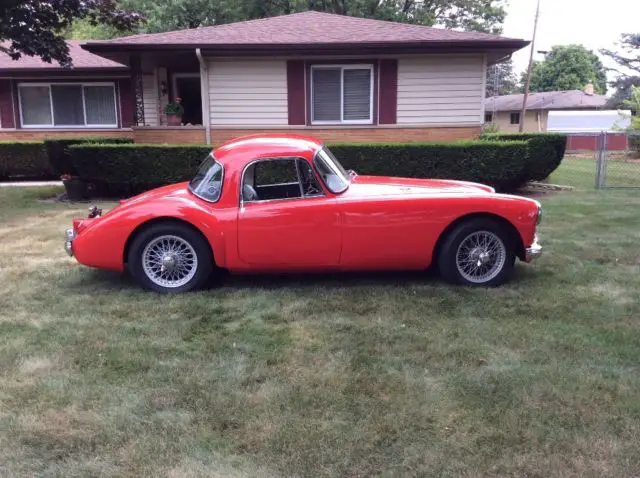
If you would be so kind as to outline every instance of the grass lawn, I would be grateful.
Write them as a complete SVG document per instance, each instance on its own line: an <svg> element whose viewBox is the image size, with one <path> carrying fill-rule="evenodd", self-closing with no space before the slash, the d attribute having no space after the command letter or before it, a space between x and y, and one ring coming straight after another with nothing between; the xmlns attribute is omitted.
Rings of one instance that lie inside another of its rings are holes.
<svg viewBox="0 0 640 478"><path fill-rule="evenodd" d="M73 216L84 216L87 207L37 202L52 191L0 189L0 476L157 476L180 477L221 476L426 476L631 477L640 471L640 213L640 197L632 192L617 191L564 193L541 198L546 211L540 237L548 252L533 266L519 265L513 283L494 290L454 288L422 274L233 279L223 288L179 296L161 296L140 291L127 277L80 267L62 252L62 234Z"/></svg>
<svg viewBox="0 0 640 478"><path fill-rule="evenodd" d="M580 156L566 156L561 165L550 177L550 182L557 184L571 185L580 190L591 190L595 189L596 168L596 162L593 155L584 155ZM607 161L606 175L605 180L605 186L612 188L626 188L631 187L640 188L640 159L628 160L615 156Z"/></svg>

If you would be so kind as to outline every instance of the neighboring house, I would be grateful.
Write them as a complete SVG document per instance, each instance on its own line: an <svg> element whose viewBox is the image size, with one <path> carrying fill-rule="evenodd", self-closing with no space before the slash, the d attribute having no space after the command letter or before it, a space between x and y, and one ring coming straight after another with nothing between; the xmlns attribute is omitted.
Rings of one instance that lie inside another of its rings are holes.
<svg viewBox="0 0 640 478"><path fill-rule="evenodd" d="M456 31L313 12L304 13L167 33L138 35L105 41L84 42L81 52L73 42L74 70L67 72L28 58L8 66L7 58L0 61L0 138L22 137L27 130L32 138L68 134L86 134L87 130L131 134L137 142L219 143L237 136L264 131L289 131L311 134L327 141L366 142L452 140L478 137L484 120L485 68L529 44L525 41L481 33ZM167 127L163 107L178 96L182 98L187 126ZM56 107L57 103L68 105L64 110Z"/></svg>
<svg viewBox="0 0 640 478"><path fill-rule="evenodd" d="M587 85L584 92L579 90L534 93L528 94L524 132L547 132L547 126L549 111L568 110L594 110L604 108L607 100L606 96L594 94L592 85ZM523 99L523 93L487 98L485 102L485 114L484 123L494 123L501 132L519 132Z"/></svg>

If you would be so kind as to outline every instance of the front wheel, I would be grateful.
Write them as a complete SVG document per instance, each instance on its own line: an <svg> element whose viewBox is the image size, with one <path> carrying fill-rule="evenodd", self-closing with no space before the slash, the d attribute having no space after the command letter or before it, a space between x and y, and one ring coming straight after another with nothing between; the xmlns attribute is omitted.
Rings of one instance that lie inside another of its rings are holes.
<svg viewBox="0 0 640 478"><path fill-rule="evenodd" d="M144 288L164 293L174 293L185 292L202 287L209 277L213 269L213 257L208 243L200 234L189 227L181 224L156 224L141 232L134 240L129 251L128 260L130 270L133 276Z"/></svg>
<svg viewBox="0 0 640 478"><path fill-rule="evenodd" d="M438 258L438 264L442 277L449 282L462 285L491 287L503 284L510 276L513 270L515 259L514 245L506 228L499 223L489 219L472 219L457 226L446 238L439 252Z"/></svg>

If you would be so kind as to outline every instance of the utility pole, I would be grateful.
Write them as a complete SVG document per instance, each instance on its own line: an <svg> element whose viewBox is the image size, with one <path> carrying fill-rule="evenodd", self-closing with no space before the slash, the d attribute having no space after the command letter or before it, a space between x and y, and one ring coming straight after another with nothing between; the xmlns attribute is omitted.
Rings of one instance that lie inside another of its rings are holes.
<svg viewBox="0 0 640 478"><path fill-rule="evenodd" d="M538 0L537 3L536 14L534 24L533 36L531 44L531 49L530 56L524 90L523 101L520 116L519 132L522 133L524 129L527 101L529 93L535 47L535 43L540 12L540 0Z"/></svg>

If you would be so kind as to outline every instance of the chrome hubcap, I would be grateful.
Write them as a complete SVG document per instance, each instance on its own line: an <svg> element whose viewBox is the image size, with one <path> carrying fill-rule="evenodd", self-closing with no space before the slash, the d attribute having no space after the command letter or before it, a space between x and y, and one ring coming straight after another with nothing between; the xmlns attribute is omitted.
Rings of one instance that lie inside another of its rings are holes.
<svg viewBox="0 0 640 478"><path fill-rule="evenodd" d="M502 270L506 262L507 251L503 241L495 233L488 231L476 231L468 236L463 240L458 248L456 255L456 264L459 274L468 281L474 283L484 283L489 281L496 277Z"/></svg>
<svg viewBox="0 0 640 478"><path fill-rule="evenodd" d="M152 282L163 287L174 288L187 284L195 275L198 265L197 255L190 243L181 237L172 235L165 235L155 238L147 244L142 254L142 263L144 272Z"/></svg>

